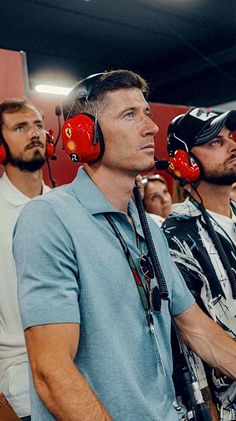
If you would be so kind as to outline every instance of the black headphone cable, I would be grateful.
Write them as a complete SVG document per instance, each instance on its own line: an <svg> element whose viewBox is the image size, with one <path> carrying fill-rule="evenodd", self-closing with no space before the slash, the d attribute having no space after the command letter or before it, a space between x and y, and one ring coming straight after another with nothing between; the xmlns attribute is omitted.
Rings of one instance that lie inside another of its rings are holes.
<svg viewBox="0 0 236 421"><path fill-rule="evenodd" d="M156 277L159 287L161 299L168 300L168 291L166 281L159 261L152 238L145 211L144 208L141 194L140 187L136 184L133 190L134 195L139 215L140 220L144 235L147 244L150 260L151 260Z"/></svg>

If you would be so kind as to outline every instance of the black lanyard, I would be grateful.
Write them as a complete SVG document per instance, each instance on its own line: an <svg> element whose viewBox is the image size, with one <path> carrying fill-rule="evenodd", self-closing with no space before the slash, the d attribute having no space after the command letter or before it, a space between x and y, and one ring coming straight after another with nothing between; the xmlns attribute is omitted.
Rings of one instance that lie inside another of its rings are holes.
<svg viewBox="0 0 236 421"><path fill-rule="evenodd" d="M145 311L148 311L150 308L147 291L145 289L142 281L139 274L132 256L130 252L124 239L115 223L110 215L104 215L114 231L121 245L126 257L136 283L142 304Z"/></svg>
<svg viewBox="0 0 236 421"><path fill-rule="evenodd" d="M147 289L145 289L135 264L134 260L124 239L117 226L114 222L111 216L105 213L105 217L112 228L118 239L121 245L128 262L136 284L138 290L142 305L144 309L147 313L148 325L152 324L152 310L158 313L160 312L161 302L159 295L159 290L156 285L151 291L150 286L150 281L152 280L145 276L146 284ZM154 277L154 272L151 276L151 278Z"/></svg>

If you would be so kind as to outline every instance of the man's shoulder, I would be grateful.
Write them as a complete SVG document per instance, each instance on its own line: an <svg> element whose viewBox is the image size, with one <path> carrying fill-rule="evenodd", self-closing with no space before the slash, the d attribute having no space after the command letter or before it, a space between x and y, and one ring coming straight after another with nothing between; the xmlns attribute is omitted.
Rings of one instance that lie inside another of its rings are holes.
<svg viewBox="0 0 236 421"><path fill-rule="evenodd" d="M48 217L52 215L52 213L59 216L63 212L63 219L68 212L69 214L69 210L75 198L71 189L69 185L64 185L54 189L46 191L41 195L33 198L27 203L25 205L21 212L20 219L23 215L26 217L40 219L48 215Z"/></svg>
<svg viewBox="0 0 236 421"><path fill-rule="evenodd" d="M191 236L194 235L194 231L197 235L197 225L196 223L200 213L192 204L187 201L176 204L172 207L172 211L168 218L164 222L162 226L163 231L165 235L168 239L172 239L174 235L180 239L185 238L191 234Z"/></svg>
<svg viewBox="0 0 236 421"><path fill-rule="evenodd" d="M189 218L193 218L199 216L201 213L199 209L193 201L188 197L183 202L177 203L172 204L171 211L172 214L179 215L180 218L184 218L188 217Z"/></svg>
<svg viewBox="0 0 236 421"><path fill-rule="evenodd" d="M191 211L189 207L189 203L184 202L182 203L177 203L173 205L172 206L171 212L167 219L164 221L163 225L164 227L171 226L177 224L186 224L187 222L191 222L195 221L198 215Z"/></svg>
<svg viewBox="0 0 236 421"><path fill-rule="evenodd" d="M51 204L52 206L57 203L65 200L69 200L69 198L74 198L73 191L70 186L72 185L68 184L68 185L64 185L51 189L47 186L43 192L43 194L32 199L29 203L39 202Z"/></svg>

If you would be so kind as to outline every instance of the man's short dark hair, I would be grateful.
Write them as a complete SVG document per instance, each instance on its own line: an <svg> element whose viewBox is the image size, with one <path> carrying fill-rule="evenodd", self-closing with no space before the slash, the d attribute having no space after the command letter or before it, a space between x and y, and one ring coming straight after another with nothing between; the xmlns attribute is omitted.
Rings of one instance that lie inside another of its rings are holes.
<svg viewBox="0 0 236 421"><path fill-rule="evenodd" d="M131 88L135 87L141 90L142 93L146 96L148 92L148 86L146 81L138 74L128 70L116 70L98 74L98 77L94 77L94 84L90 90L89 98L83 97L77 94L80 90L80 85L85 84L87 78L81 81L77 82L72 90L66 98L63 104L63 111L65 119L71 118L80 113L89 113L94 114L94 109L97 113L97 108L105 104L105 95L109 92L124 88Z"/></svg>
<svg viewBox="0 0 236 421"><path fill-rule="evenodd" d="M0 104L0 133L2 130L2 126L4 121L3 117L5 113L14 113L22 110L28 107L33 108L38 111L39 111L43 119L44 117L44 113L30 101L26 98L8 98L1 103Z"/></svg>

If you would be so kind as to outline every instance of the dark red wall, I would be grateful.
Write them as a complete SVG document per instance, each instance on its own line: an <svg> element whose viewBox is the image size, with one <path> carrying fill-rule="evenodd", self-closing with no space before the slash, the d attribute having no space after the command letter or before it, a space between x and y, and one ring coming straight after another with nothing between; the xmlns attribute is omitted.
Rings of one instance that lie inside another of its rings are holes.
<svg viewBox="0 0 236 421"><path fill-rule="evenodd" d="M25 66L25 62L26 58L23 52L12 51L0 49L0 102L9 97L21 97L27 95L28 80L26 79L28 78Z"/></svg>

